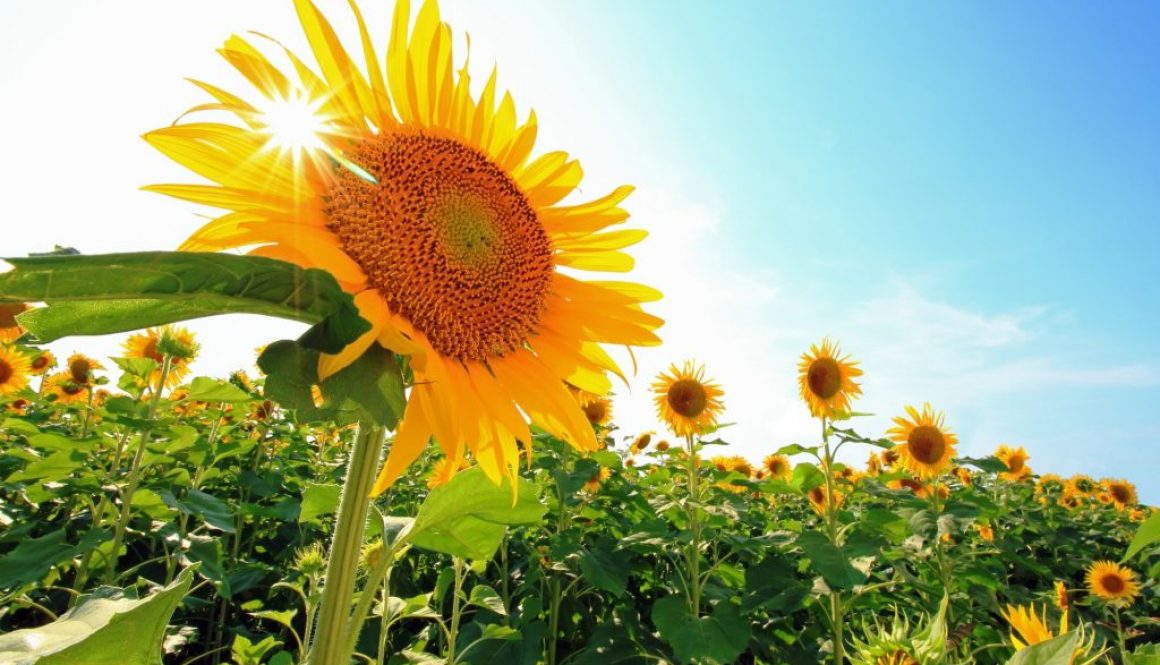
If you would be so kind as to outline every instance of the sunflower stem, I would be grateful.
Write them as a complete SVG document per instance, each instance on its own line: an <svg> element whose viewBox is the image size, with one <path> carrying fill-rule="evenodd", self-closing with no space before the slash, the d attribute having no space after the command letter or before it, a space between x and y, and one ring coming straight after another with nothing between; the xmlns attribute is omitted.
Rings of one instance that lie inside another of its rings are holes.
<svg viewBox="0 0 1160 665"><path fill-rule="evenodd" d="M826 484L826 520L828 536L834 546L838 548L839 529L837 512L835 502L833 474L834 455L829 443L829 432L826 417L821 416L823 446L825 461L824 475ZM839 591L831 589L830 594L831 621L833 632L833 652L835 665L844 665L844 611Z"/></svg>
<svg viewBox="0 0 1160 665"><path fill-rule="evenodd" d="M173 364L173 357L165 353L157 385L153 390L146 422L140 433L137 448L128 473L128 483L121 498L122 502L118 520L115 526L113 544L109 556L105 576L105 583L112 583L115 575L120 549L130 517L132 499L139 485L141 465L165 384Z"/></svg>
<svg viewBox="0 0 1160 665"><path fill-rule="evenodd" d="M384 438L383 427L362 420L350 454L333 538L328 558L327 569L314 634L314 640L307 659L308 665L349 665L351 653L345 653L347 642L345 637L358 571L358 565L369 509L369 498L377 469Z"/></svg>
<svg viewBox="0 0 1160 665"><path fill-rule="evenodd" d="M700 617L700 611L702 584L699 568L700 564L699 558L701 542L701 527L698 512L700 497L699 472L695 443L693 435L689 433L686 437L686 445L688 472L688 518L691 535L688 558L689 574L688 587L690 612L696 618Z"/></svg>
<svg viewBox="0 0 1160 665"><path fill-rule="evenodd" d="M1126 641L1123 629L1120 610L1118 606L1114 605L1112 607L1116 623L1116 630L1117 640L1120 652L1120 656L1121 662L1125 662L1127 653Z"/></svg>

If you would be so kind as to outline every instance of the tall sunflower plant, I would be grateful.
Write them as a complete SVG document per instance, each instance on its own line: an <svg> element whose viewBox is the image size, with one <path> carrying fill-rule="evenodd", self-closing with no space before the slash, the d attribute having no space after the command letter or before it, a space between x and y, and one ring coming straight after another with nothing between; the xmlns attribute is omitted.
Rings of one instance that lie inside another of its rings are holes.
<svg viewBox="0 0 1160 665"><path fill-rule="evenodd" d="M199 79L192 82L209 97L174 124L145 133L145 142L201 178L200 182L149 185L145 189L220 211L182 244L178 251L85 256L68 253L8 260L14 269L0 276L0 300L47 303L20 316L20 323L41 342L72 334L106 334L224 313L251 313L283 317L312 325L302 339L272 344L260 357L270 397L304 413L358 422L310 655L313 664L345 663L349 655L355 570L372 499L391 487L432 440L456 463L469 455L490 483L506 486L517 503L521 447L531 449L533 424L585 454L598 449L594 431L565 384L601 396L622 370L602 345L658 345L661 320L643 309L661 293L630 281L580 279L577 273L629 273L634 261L624 250L646 238L647 231L619 227L629 216L621 205L633 189L625 185L591 201L572 200L584 174L577 161L561 150L534 155L539 122L533 111L520 122L512 94L499 90L494 69L481 91L473 91L468 64L453 57L453 33L433 0L424 1L413 21L409 1L396 1L384 58L356 3L350 5L359 32L349 48L312 1L294 0L314 64L267 38L228 37L219 52L251 87L240 95ZM379 462L387 430L396 430L384 463ZM228 118L202 118L206 110Z"/></svg>

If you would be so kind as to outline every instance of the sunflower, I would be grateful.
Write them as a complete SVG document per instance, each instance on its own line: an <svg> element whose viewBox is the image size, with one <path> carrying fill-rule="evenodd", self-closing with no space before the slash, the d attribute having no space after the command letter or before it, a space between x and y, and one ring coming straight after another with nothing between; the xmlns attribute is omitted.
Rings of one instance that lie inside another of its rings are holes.
<svg viewBox="0 0 1160 665"><path fill-rule="evenodd" d="M1101 482L1108 496L1115 505L1117 509L1122 510L1128 507L1136 504L1138 500L1135 486L1131 483L1122 479L1102 479Z"/></svg>
<svg viewBox="0 0 1160 665"><path fill-rule="evenodd" d="M919 661L913 657L910 653L903 649L897 649L889 653L881 655L874 661L874 665L920 665Z"/></svg>
<svg viewBox="0 0 1160 665"><path fill-rule="evenodd" d="M159 344L170 354L170 369L166 377L163 388L171 389L179 385L189 372L189 364L196 355L198 346L192 333L183 327L175 326L166 326L159 328L149 328L142 332L130 335L123 346L127 358L145 358L153 360L157 366L153 371L150 378L150 387L154 386L161 380L162 366L165 356Z"/></svg>
<svg viewBox="0 0 1160 665"><path fill-rule="evenodd" d="M1062 613L1060 625L1061 632L1066 632L1067 628L1069 611L1070 606L1067 587L1063 581L1057 580L1054 584L1054 591L1053 600L1056 606Z"/></svg>
<svg viewBox="0 0 1160 665"><path fill-rule="evenodd" d="M1010 639L1016 651L1051 639L1055 636L1048 626L1046 616L1046 606L1037 613L1035 604L1026 606L1017 606L1007 605L1006 610L1001 613L1003 617L1011 626Z"/></svg>
<svg viewBox="0 0 1160 665"><path fill-rule="evenodd" d="M443 457L434 464L428 477L427 484L428 488L431 489L447 484L459 471L465 470L469 466L466 460L460 460L457 462L449 457Z"/></svg>
<svg viewBox="0 0 1160 665"><path fill-rule="evenodd" d="M25 332L22 326L16 321L16 316L26 311L31 308L27 304L20 302L0 302L0 342L11 342L21 337Z"/></svg>
<svg viewBox="0 0 1160 665"><path fill-rule="evenodd" d="M56 366L57 362L56 357L49 351L45 350L39 352L30 362L30 374L35 375L43 375Z"/></svg>
<svg viewBox="0 0 1160 665"><path fill-rule="evenodd" d="M976 522L975 527L981 539L987 542L994 542L994 533L993 529L990 525Z"/></svg>
<svg viewBox="0 0 1160 665"><path fill-rule="evenodd" d="M666 440L662 440L656 444L655 449L659 452L663 452L668 451L670 447L670 443Z"/></svg>
<svg viewBox="0 0 1160 665"><path fill-rule="evenodd" d="M882 460L879 454L875 452L871 452L868 457L866 465L866 474L870 476L877 476L881 474L883 465Z"/></svg>
<svg viewBox="0 0 1160 665"><path fill-rule="evenodd" d="M704 367L690 360L680 367L672 363L668 373L661 373L652 386L659 418L678 436L692 436L714 427L723 408L722 398L725 392L711 380L706 382Z"/></svg>
<svg viewBox="0 0 1160 665"><path fill-rule="evenodd" d="M923 498L928 497L928 492L926 486L921 482L912 478L899 478L888 481L886 484L887 487L893 489L908 489L918 497Z"/></svg>
<svg viewBox="0 0 1160 665"><path fill-rule="evenodd" d="M607 467L601 466L597 472L584 484L582 489L587 492L593 494L597 493L600 489L603 483L611 477L611 472Z"/></svg>
<svg viewBox="0 0 1160 665"><path fill-rule="evenodd" d="M105 369L99 362L80 353L75 353L68 358L66 366L69 374L73 382L82 385L89 385L93 384L95 380L94 371Z"/></svg>
<svg viewBox="0 0 1160 665"><path fill-rule="evenodd" d="M811 345L810 352L802 355L799 365L799 382L802 399L806 402L813 416L831 418L850 411L850 401L861 394L861 388L852 379L863 374L856 361L851 361L849 356L841 356L839 347L828 339L823 339L821 346Z"/></svg>
<svg viewBox="0 0 1160 665"><path fill-rule="evenodd" d="M632 456L640 453L647 449L651 441L652 433L650 432L646 432L637 436L632 442L629 447L629 452Z"/></svg>
<svg viewBox="0 0 1160 665"><path fill-rule="evenodd" d="M1081 495L1086 495L1098 491L1100 486L1093 478L1085 474L1075 474L1063 483L1065 491L1069 491Z"/></svg>
<svg viewBox="0 0 1160 665"><path fill-rule="evenodd" d="M612 402L608 397L597 395L572 387L571 391L578 402L585 416L592 425L606 426L612 421Z"/></svg>
<svg viewBox="0 0 1160 665"><path fill-rule="evenodd" d="M961 483L965 487L971 487L973 484L973 476L970 470L964 467L957 466L952 469L952 473Z"/></svg>
<svg viewBox="0 0 1160 665"><path fill-rule="evenodd" d="M6 345L0 344L0 396L14 394L27 387L30 370L30 362L25 355L13 347Z"/></svg>
<svg viewBox="0 0 1160 665"><path fill-rule="evenodd" d="M634 261L624 250L648 235L642 230L607 230L629 217L620 205L633 189L625 185L595 200L560 205L580 184L583 169L564 152L549 152L530 160L538 127L534 113L519 124L512 96L497 89L495 71L475 97L466 62L460 67L452 56L452 29L441 21L437 2L424 2L411 31L409 2L397 1L384 65L355 2L350 3L359 31L355 56L344 46L329 22L309 0L294 3L319 71L287 50L293 68L283 71L243 37L231 36L219 52L254 85L262 98L252 104L211 84L196 82L216 100L212 107L233 112L240 124L192 122L150 131L145 140L171 158L212 181L210 185L154 185L150 190L226 210L182 244L184 251L220 251L237 248L332 273L373 328L337 354L321 357L318 372L323 380L354 362L375 342L410 359L413 381L405 414L372 493L381 493L421 454L432 435L449 457L462 457L465 444L493 482L517 473L520 456L516 441L532 442L528 419L582 451L598 450L595 433L563 382L601 396L611 391L610 373L625 376L600 344L648 346L661 343L654 332L663 321L642 311L641 304L661 298L656 290L624 281L583 281L558 269L627 273Z"/></svg>
<svg viewBox="0 0 1160 665"><path fill-rule="evenodd" d="M1018 481L1031 476L1031 470L1026 464L1030 457L1023 447L1014 448L1002 443L995 452L995 456L1006 465L1008 471L999 473L1000 478L1011 481Z"/></svg>
<svg viewBox="0 0 1160 665"><path fill-rule="evenodd" d="M6 403L5 408L6 412L16 415L22 415L26 414L31 404L29 400L23 398L19 398Z"/></svg>
<svg viewBox="0 0 1160 665"><path fill-rule="evenodd" d="M770 477L788 481L792 476L792 468L789 460L786 456L773 454L765 457L762 463L763 468L767 471Z"/></svg>
<svg viewBox="0 0 1160 665"><path fill-rule="evenodd" d="M883 464L886 468L891 469L897 464L900 458L899 450L896 448L891 448L883 451L881 455Z"/></svg>
<svg viewBox="0 0 1160 665"><path fill-rule="evenodd" d="M903 445L895 447L899 455L899 463L920 478L933 478L942 474L950 465L951 460L956 451L957 437L944 426L944 415L940 412L935 412L929 403L925 403L921 412L910 406L905 407L910 419L903 417L893 418L896 426L887 432L889 438Z"/></svg>
<svg viewBox="0 0 1160 665"><path fill-rule="evenodd" d="M45 390L47 395L55 398L56 403L65 404L83 403L88 401L90 388L85 384L79 384L74 381L68 371L50 375L45 382Z"/></svg>
<svg viewBox="0 0 1160 665"><path fill-rule="evenodd" d="M1135 598L1139 593L1139 588L1133 571L1114 562L1108 561L1095 561L1088 567L1085 579L1089 592L1109 603L1127 607L1132 604Z"/></svg>
<svg viewBox="0 0 1160 665"><path fill-rule="evenodd" d="M829 511L828 491L825 485L820 485L813 488L807 492L807 498L811 506L816 513L820 515L824 515ZM842 504L845 497L841 491L835 489L833 492L833 503L835 509L839 508Z"/></svg>

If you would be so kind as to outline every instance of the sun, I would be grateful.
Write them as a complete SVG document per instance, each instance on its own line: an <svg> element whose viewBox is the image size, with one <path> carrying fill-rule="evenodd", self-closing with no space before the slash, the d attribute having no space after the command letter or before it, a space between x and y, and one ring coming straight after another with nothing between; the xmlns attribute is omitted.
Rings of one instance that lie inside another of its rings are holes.
<svg viewBox="0 0 1160 665"><path fill-rule="evenodd" d="M626 347L658 345L661 319L644 311L643 304L661 299L657 290L606 274L631 272L635 260L625 251L648 236L642 229L618 228L630 215L621 205L634 189L626 185L591 199L580 195L583 168L563 150L535 154L539 123L532 111L521 120L513 96L499 87L495 71L483 81L471 79L467 62L453 57L454 34L434 1L424 2L413 22L409 2L397 1L384 55L353 1L349 4L358 33L346 44L311 0L293 2L315 63L274 44L272 58L242 36L230 36L219 52L254 88L240 95L201 81L193 82L213 99L206 107L233 113L236 123L190 119L146 133L145 141L209 183L151 185L147 189L224 211L181 244L184 251L241 251L329 271L349 294L372 329L337 353L322 355L317 370L322 381L353 363L375 344L408 358L413 377L404 415L373 491L381 494L434 440L451 460L471 457L495 483L518 473L521 445L532 445L529 421L583 452L599 449L593 427L566 385L603 397L611 391L613 375L628 380L604 345ZM594 281L580 278L585 272L604 275Z"/></svg>

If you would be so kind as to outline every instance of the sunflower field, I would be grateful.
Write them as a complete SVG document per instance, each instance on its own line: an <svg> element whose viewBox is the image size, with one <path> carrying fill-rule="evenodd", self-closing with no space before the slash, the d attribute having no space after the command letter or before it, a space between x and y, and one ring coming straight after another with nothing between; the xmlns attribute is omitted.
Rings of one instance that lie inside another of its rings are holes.
<svg viewBox="0 0 1160 665"><path fill-rule="evenodd" d="M436 2L397 2L389 35L373 34L351 1L358 35L340 35L310 0L293 1L312 53L298 54L263 35L229 37L219 52L249 85L235 92L195 79L207 101L143 138L190 173L192 182L144 187L214 212L177 250L85 256L69 249L8 259L0 278L0 664L89 665L612 664L1160 664L1160 512L1140 503L1130 481L1032 471L1030 451L1004 443L986 458L962 456L951 419L930 403L902 405L887 432L860 430L861 366L829 338L803 352L794 384L817 426L815 439L773 444L760 460L732 453L724 415L729 392L697 361L678 361L654 379L650 394L611 395L635 370L633 347L660 346L663 321L647 311L662 292L621 278L582 279L586 273L632 273L631 248L647 231L626 227L629 185L594 198L579 189L584 171L567 153L537 151L535 113L520 121L513 98L491 77L474 87ZM257 349L254 365L217 378L191 371L206 349L181 322L225 313L273 317L304 323L305 334ZM123 353L109 358L53 354L66 337L122 334ZM652 400L660 428L646 433L618 429L615 407L622 400Z"/></svg>

